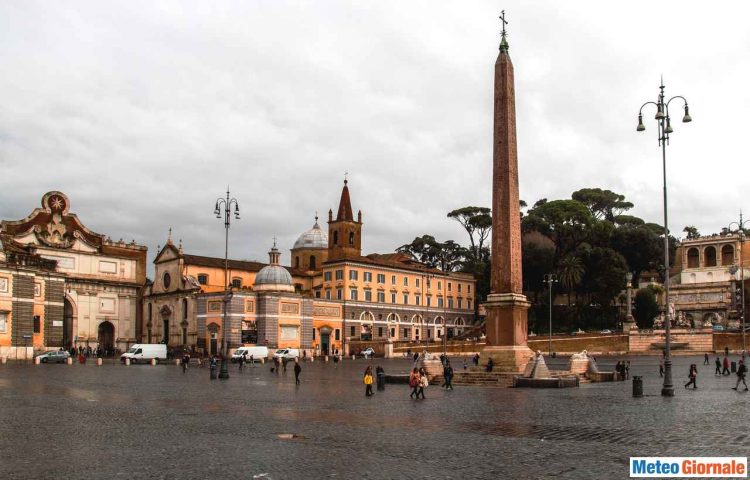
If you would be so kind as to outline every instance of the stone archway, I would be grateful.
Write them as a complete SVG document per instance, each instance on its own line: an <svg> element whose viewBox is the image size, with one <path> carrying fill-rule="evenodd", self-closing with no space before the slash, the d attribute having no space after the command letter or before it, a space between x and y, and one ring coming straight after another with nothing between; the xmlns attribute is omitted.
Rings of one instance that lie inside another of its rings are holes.
<svg viewBox="0 0 750 480"><path fill-rule="evenodd" d="M115 328L113 324L108 321L104 321L99 324L97 338L99 346L103 352L109 352L114 350Z"/></svg>
<svg viewBox="0 0 750 480"><path fill-rule="evenodd" d="M74 338L73 333L73 325L76 311L74 303L70 300L67 294L64 298L63 323L62 345L66 350L72 347Z"/></svg>

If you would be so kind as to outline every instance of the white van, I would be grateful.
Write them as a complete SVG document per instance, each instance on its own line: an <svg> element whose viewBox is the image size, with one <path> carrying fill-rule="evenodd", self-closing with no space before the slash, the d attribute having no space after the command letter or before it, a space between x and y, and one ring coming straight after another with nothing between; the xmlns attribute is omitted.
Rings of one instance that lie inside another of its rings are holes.
<svg viewBox="0 0 750 480"><path fill-rule="evenodd" d="M164 344L133 344L129 350L121 355L121 362L124 363L126 358L129 358L131 363L149 362L153 359L162 360L167 360L167 346Z"/></svg>
<svg viewBox="0 0 750 480"><path fill-rule="evenodd" d="M274 358L285 359L290 359L299 358L300 354L298 349L290 348L283 349L279 349L273 354Z"/></svg>
<svg viewBox="0 0 750 480"><path fill-rule="evenodd" d="M236 349L231 358L232 363L237 363L244 353L246 361L250 361L252 356L253 361L258 361L262 358L268 358L269 354L269 349L265 346L243 346Z"/></svg>

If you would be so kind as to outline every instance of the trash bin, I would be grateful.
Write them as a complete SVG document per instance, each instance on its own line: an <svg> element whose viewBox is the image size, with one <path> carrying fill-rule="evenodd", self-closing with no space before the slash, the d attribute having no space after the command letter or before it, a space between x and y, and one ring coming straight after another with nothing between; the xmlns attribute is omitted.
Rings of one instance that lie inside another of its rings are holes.
<svg viewBox="0 0 750 480"><path fill-rule="evenodd" d="M377 390L381 391L386 389L385 388L385 376L384 372L378 372L377 375Z"/></svg>
<svg viewBox="0 0 750 480"><path fill-rule="evenodd" d="M633 397L642 397L643 395L643 385L642 376L633 376L632 378L633 382L632 386L633 390Z"/></svg>
<svg viewBox="0 0 750 480"><path fill-rule="evenodd" d="M731 371L732 373L736 373L737 369L737 363L734 361L732 361L731 364Z"/></svg>

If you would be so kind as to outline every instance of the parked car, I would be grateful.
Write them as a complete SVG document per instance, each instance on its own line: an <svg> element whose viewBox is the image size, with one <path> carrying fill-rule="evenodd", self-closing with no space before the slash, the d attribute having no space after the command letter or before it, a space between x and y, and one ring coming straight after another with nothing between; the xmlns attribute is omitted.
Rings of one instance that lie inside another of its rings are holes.
<svg viewBox="0 0 750 480"><path fill-rule="evenodd" d="M40 360L41 363L65 363L70 356L70 354L66 351L49 351L44 353L37 356Z"/></svg>
<svg viewBox="0 0 750 480"><path fill-rule="evenodd" d="M613 333L612 330L608 329L604 329L599 333L606 334L611 334Z"/></svg>
<svg viewBox="0 0 750 480"><path fill-rule="evenodd" d="M723 325L713 325L713 331L718 332L723 332L725 329Z"/></svg>
<svg viewBox="0 0 750 480"><path fill-rule="evenodd" d="M373 348L369 347L360 352L361 355L367 358L367 357L371 357L375 355L375 352Z"/></svg>
<svg viewBox="0 0 750 480"><path fill-rule="evenodd" d="M238 362L244 353L246 361L250 361L252 356L253 361L260 361L261 358L268 358L269 354L269 349L265 346L244 346L239 348L232 354L231 361L234 363Z"/></svg>
<svg viewBox="0 0 750 480"><path fill-rule="evenodd" d="M300 356L298 349L290 348L286 348L284 349L278 349L273 355L274 358L285 359L294 359Z"/></svg>

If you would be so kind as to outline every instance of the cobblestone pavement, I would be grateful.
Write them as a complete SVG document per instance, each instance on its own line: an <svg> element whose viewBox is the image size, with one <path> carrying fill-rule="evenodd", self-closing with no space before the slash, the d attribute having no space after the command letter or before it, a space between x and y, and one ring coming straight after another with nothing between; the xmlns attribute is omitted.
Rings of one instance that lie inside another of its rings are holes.
<svg viewBox="0 0 750 480"><path fill-rule="evenodd" d="M404 360L350 360L338 365L319 362L303 364L302 384L296 387L291 369L285 374L271 374L268 364L239 373L233 365L229 381L210 380L208 369L191 366L186 375L173 365L104 366L7 364L0 367L0 478L79 478L176 479L229 478L237 479L398 478L628 478L628 456L663 455L747 455L750 451L750 436L747 431L750 394L731 390L737 377L714 377L714 365L702 366L702 358L678 357L675 361L676 398L661 398L657 357L631 357L631 374L644 376L645 398L631 399L631 383L588 384L576 389L552 390L458 387L450 393L431 385L425 401L410 400L406 385L388 385L386 390L366 399L361 377L366 364L382 364L388 373L407 371L409 364ZM690 362L699 364L698 390L683 390ZM600 366L611 368L617 359L600 358ZM454 364L459 370L463 362L455 359ZM300 436L289 440L284 433Z"/></svg>

